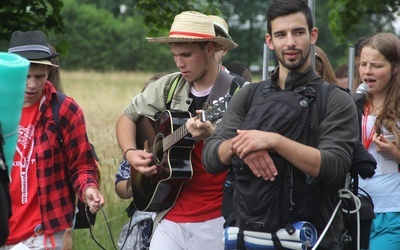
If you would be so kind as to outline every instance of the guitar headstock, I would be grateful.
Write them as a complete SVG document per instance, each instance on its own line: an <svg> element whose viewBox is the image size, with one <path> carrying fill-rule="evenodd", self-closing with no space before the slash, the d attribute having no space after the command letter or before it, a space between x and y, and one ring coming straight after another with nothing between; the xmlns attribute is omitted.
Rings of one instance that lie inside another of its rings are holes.
<svg viewBox="0 0 400 250"><path fill-rule="evenodd" d="M225 112L231 97L229 94L225 95L225 96L213 101L211 105L200 114L200 117L201 121L214 121L220 118L222 118L224 112Z"/></svg>

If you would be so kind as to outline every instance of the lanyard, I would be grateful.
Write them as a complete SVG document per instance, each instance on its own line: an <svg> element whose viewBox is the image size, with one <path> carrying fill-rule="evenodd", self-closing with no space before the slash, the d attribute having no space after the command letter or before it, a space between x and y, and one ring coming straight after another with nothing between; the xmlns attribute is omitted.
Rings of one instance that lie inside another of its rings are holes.
<svg viewBox="0 0 400 250"><path fill-rule="evenodd" d="M368 117L370 110L370 105L369 103L365 106L364 110L364 114L362 126L362 131L363 143L365 148L368 149L372 141L373 136L375 132L375 123L373 126L368 136L367 133L367 123Z"/></svg>

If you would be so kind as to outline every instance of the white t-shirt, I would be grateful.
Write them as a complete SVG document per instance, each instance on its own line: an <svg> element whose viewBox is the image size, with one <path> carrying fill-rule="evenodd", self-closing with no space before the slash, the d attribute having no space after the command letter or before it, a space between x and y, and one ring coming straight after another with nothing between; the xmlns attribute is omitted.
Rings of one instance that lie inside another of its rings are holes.
<svg viewBox="0 0 400 250"><path fill-rule="evenodd" d="M398 167L398 163L394 160L386 159L378 153L376 151L376 145L372 142L369 147L368 150L377 162L377 167L375 171L375 175L369 179L363 179L359 176L359 187L363 189L372 197L374 204L374 213L395 212L400 212L400 173L395 171ZM376 119L376 116L368 116L366 130L368 136L372 129ZM383 128L384 135L386 131Z"/></svg>

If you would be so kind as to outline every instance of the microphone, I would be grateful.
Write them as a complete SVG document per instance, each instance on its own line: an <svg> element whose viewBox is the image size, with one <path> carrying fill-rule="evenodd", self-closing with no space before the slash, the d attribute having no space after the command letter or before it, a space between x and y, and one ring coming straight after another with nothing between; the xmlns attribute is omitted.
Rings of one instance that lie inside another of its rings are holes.
<svg viewBox="0 0 400 250"><path fill-rule="evenodd" d="M366 83L361 83L358 87L356 91L356 93L362 94L365 95L368 93L369 87Z"/></svg>
<svg viewBox="0 0 400 250"><path fill-rule="evenodd" d="M366 98L367 92L368 94L369 86L365 83L361 83L356 90L356 93L353 93L352 96L357 108L357 115L359 123L359 138L361 139L361 123L362 116L364 113L364 106Z"/></svg>
<svg viewBox="0 0 400 250"><path fill-rule="evenodd" d="M365 83L361 83L356 90L356 92L352 94L353 98L353 99L358 107L359 108L362 110L364 105L365 99L369 89L369 86Z"/></svg>

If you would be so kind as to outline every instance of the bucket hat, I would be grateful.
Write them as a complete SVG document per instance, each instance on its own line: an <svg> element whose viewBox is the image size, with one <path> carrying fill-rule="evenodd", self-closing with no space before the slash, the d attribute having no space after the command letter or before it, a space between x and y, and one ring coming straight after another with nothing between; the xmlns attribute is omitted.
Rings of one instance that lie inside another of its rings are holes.
<svg viewBox="0 0 400 250"><path fill-rule="evenodd" d="M214 15L208 15L208 16L212 21L214 25L214 28L219 31L224 35L224 37L229 39L233 41L232 37L229 34L229 29L227 24L225 20L222 18L218 16Z"/></svg>
<svg viewBox="0 0 400 250"><path fill-rule="evenodd" d="M216 44L216 50L230 50L236 48L238 45L228 38L218 37L215 34L214 25L212 21L208 16L196 11L185 11L175 16L174 20L170 29L169 36L167 37L159 37L153 38L149 37L145 38L150 42L163 43L176 43L199 42L204 42L211 41Z"/></svg>
<svg viewBox="0 0 400 250"><path fill-rule="evenodd" d="M59 66L54 64L49 60L58 56L58 53L51 53L50 49L46 40L46 36L43 32L38 30L32 31L25 31L27 32L20 31L16 31L12 33L10 44L8 52L17 54L27 59L32 63L42 64L57 67Z"/></svg>

